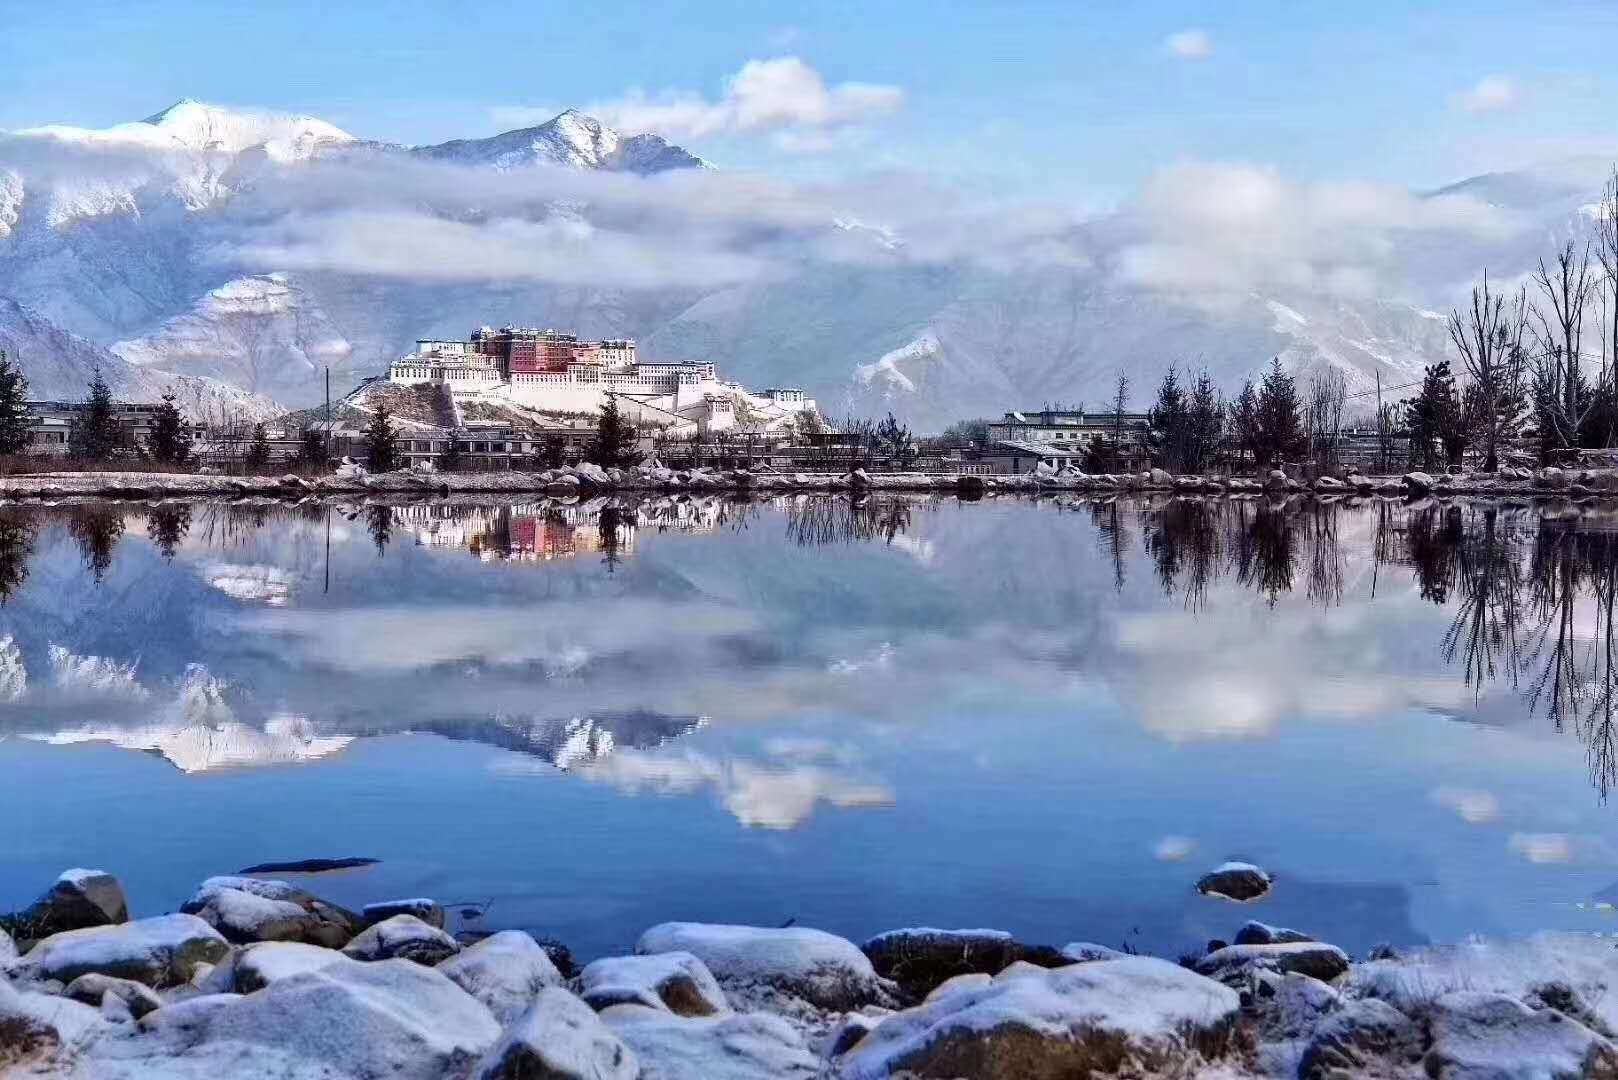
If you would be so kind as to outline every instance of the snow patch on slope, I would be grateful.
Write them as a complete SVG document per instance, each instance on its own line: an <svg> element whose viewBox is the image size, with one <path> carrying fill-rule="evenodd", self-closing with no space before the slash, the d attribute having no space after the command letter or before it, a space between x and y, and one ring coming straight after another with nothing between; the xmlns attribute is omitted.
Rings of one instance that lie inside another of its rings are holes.
<svg viewBox="0 0 1618 1080"><path fill-rule="evenodd" d="M913 393L916 389L914 381L901 370L899 364L908 361L922 361L936 356L941 348L937 338L930 330L911 342L887 353L872 363L857 365L854 372L854 379L860 384L868 387L876 383L884 383L892 388Z"/></svg>

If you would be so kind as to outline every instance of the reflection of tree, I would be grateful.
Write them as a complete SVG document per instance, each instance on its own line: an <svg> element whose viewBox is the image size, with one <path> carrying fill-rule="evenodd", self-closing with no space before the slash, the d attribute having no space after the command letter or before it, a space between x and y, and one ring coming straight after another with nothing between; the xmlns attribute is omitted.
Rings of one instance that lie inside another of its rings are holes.
<svg viewBox="0 0 1618 1080"><path fill-rule="evenodd" d="M1342 602L1343 578L1337 532L1338 508L1336 503L1312 502L1307 515L1310 544L1308 595L1311 600L1322 606L1333 606Z"/></svg>
<svg viewBox="0 0 1618 1080"><path fill-rule="evenodd" d="M1287 504L1253 503L1234 503L1237 519L1243 523L1236 533L1234 559L1238 580L1265 597L1272 608L1280 596L1292 589L1297 554L1293 531L1288 519Z"/></svg>
<svg viewBox="0 0 1618 1080"><path fill-rule="evenodd" d="M391 507L381 504L373 504L366 509L367 528L379 558L385 556L385 551L391 539L393 520L393 511Z"/></svg>
<svg viewBox="0 0 1618 1080"><path fill-rule="evenodd" d="M5 603L25 582L29 573L29 561L32 556L38 527L30 514L15 508L7 508L0 512L0 604Z"/></svg>
<svg viewBox="0 0 1618 1080"><path fill-rule="evenodd" d="M912 503L903 499L870 498L853 501L836 497L810 497L787 505L787 537L798 546L821 546L836 543L870 542L878 539L889 544L898 536L906 533L911 526Z"/></svg>
<svg viewBox="0 0 1618 1080"><path fill-rule="evenodd" d="M68 514L67 526L97 584L101 583L112 562L114 548L124 532L125 525L122 513L115 508L105 505L88 504L74 507Z"/></svg>
<svg viewBox="0 0 1618 1080"><path fill-rule="evenodd" d="M1166 595L1173 595L1177 587L1184 586L1186 607L1198 609L1204 605L1208 584L1218 576L1225 549L1220 518L1225 504L1197 498L1173 498L1156 511L1148 511L1143 522L1143 542L1154 563L1159 581Z"/></svg>
<svg viewBox="0 0 1618 1080"><path fill-rule="evenodd" d="M1101 552L1112 559L1115 589L1121 593L1126 581L1124 556L1131 545L1131 539L1126 525L1121 516L1117 498L1109 498L1091 504L1092 517L1098 531L1098 542Z"/></svg>
<svg viewBox="0 0 1618 1080"><path fill-rule="evenodd" d="M190 530L192 519L192 508L187 504L168 504L152 507L147 513L145 527L149 539L166 560L172 560L179 544L183 542Z"/></svg>
<svg viewBox="0 0 1618 1080"><path fill-rule="evenodd" d="M614 572L620 561L621 535L624 523L624 511L618 505L609 503L601 508L598 515L598 527L601 549L603 553L602 563L610 574Z"/></svg>

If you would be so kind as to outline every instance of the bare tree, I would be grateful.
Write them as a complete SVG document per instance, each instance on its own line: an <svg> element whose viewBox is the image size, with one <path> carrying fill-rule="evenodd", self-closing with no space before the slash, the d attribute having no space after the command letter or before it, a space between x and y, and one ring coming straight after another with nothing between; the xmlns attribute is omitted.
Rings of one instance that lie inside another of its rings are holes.
<svg viewBox="0 0 1618 1080"><path fill-rule="evenodd" d="M1585 391L1581 367L1583 326L1586 308L1593 287L1591 245L1587 243L1581 252L1570 238L1554 258L1554 267L1548 267L1542 258L1532 276L1536 291L1548 309L1536 305L1532 310L1532 331L1537 343L1536 398L1544 422L1551 424L1556 442L1563 447L1577 447L1580 428L1594 401Z"/></svg>
<svg viewBox="0 0 1618 1080"><path fill-rule="evenodd" d="M1340 370L1327 366L1316 370L1311 377L1305 412L1305 419L1309 453L1319 474L1328 474L1335 469L1336 461L1336 448L1347 397L1346 379Z"/></svg>
<svg viewBox="0 0 1618 1080"><path fill-rule="evenodd" d="M1449 334L1473 383L1468 392L1472 430L1484 440L1485 472L1497 471L1499 444L1511 435L1521 414L1524 366L1524 340L1528 322L1526 290L1522 288L1508 310L1505 296L1492 292L1486 271L1481 287L1473 287L1469 311L1453 310L1448 319Z"/></svg>

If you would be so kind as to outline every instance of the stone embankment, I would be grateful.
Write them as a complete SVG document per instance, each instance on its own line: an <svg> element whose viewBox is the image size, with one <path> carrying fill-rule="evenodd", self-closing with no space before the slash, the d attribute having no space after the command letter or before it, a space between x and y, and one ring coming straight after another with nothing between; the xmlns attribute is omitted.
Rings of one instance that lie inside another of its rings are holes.
<svg viewBox="0 0 1618 1080"><path fill-rule="evenodd" d="M577 970L565 949L516 930L458 936L445 932L446 911L429 898L388 901L350 912L286 881L244 876L209 878L176 913L132 921L118 880L100 871L69 870L0 934L0 1076L156 1080L273 1076L285 1080L520 1080L874 1080L903 1077L1063 1080L1092 1077L1258 1078L1445 1077L1454 1080L1618 1076L1618 950L1599 937L1547 935L1524 943L1425 949L1403 957L1383 946L1361 961L1305 932L1250 921L1202 954L1176 963L1077 940L1064 946L1029 944L997 930L897 929L858 944L819 930L666 923L643 932L630 955L602 957ZM1259 901L1275 882L1249 864L1225 864L1196 883L1211 905Z"/></svg>
<svg viewBox="0 0 1618 1080"><path fill-rule="evenodd" d="M200 474L109 472L45 473L0 477L0 500L50 500L79 497L265 497L295 499L311 495L416 495L489 494L716 493L849 492L882 491L957 493L969 496L991 493L1092 492L1176 492L1190 494L1252 496L1310 493L1324 497L1358 495L1402 498L1428 496L1553 496L1579 498L1618 497L1618 470L1506 469L1494 474L1367 476L1322 477L1306 484L1276 469L1262 480L1237 477L1176 476L1160 469L1128 474L1087 474L1071 467L997 476L865 471L861 468L845 473L696 469L675 471L653 463L628 469L606 469L587 463L539 472L512 471L461 473L402 471L374 474L352 465L323 476L240 477Z"/></svg>

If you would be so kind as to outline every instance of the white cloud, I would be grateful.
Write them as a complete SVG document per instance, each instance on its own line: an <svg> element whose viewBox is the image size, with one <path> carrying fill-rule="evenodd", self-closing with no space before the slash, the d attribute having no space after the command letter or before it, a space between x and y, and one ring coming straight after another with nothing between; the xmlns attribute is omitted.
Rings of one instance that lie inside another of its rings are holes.
<svg viewBox="0 0 1618 1080"><path fill-rule="evenodd" d="M1450 787L1441 787L1433 791L1432 798L1435 803L1453 811L1470 824L1484 824L1497 820L1499 813L1498 801L1491 792Z"/></svg>
<svg viewBox="0 0 1618 1080"><path fill-rule="evenodd" d="M1170 35L1165 42L1165 46L1170 53L1182 59L1195 60L1205 59L1213 53L1213 44L1208 34L1200 29L1192 28Z"/></svg>
<svg viewBox="0 0 1618 1080"><path fill-rule="evenodd" d="M1517 83L1507 76L1491 75L1483 78L1473 86L1450 97L1450 106L1459 111L1476 114L1500 111L1513 107L1520 100L1521 92Z"/></svg>
<svg viewBox="0 0 1618 1080"><path fill-rule="evenodd" d="M611 126L633 132L651 131L673 138L734 134L756 134L785 131L814 132L867 122L898 110L904 104L904 92L896 86L857 82L829 85L817 70L795 56L750 61L728 79L722 96L716 101L688 92L672 92L653 97L637 91L621 99L594 104L586 110Z"/></svg>
<svg viewBox="0 0 1618 1080"><path fill-rule="evenodd" d="M1536 864L1554 864L1567 863L1572 860L1572 845L1568 836L1560 833L1524 833L1518 832L1511 835L1508 841L1508 849Z"/></svg>
<svg viewBox="0 0 1618 1080"><path fill-rule="evenodd" d="M1193 839L1183 836L1169 835L1161 838L1154 847L1153 852L1154 858L1160 861L1171 862L1178 862L1189 856L1196 849L1196 843Z"/></svg>

